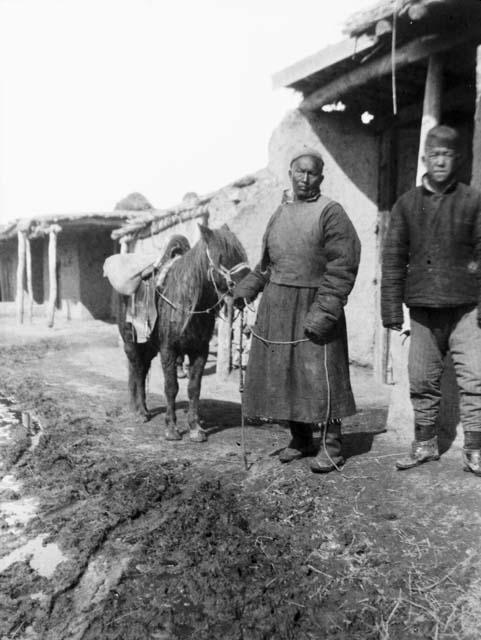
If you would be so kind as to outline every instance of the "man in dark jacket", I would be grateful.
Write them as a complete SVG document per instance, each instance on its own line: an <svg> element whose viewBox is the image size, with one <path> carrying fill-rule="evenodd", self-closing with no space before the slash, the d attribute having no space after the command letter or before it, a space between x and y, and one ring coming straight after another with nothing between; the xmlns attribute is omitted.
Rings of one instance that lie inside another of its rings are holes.
<svg viewBox="0 0 481 640"><path fill-rule="evenodd" d="M290 444L281 452L280 459L284 463L314 453L312 435L314 425L323 423L322 449L310 464L313 472L328 472L341 466L344 462L341 452L341 419L356 412L350 382L346 328L344 308L356 278L360 256L360 243L355 229L341 205L322 195L319 189L323 179L323 159L315 149L301 148L291 159L290 169L293 197L282 204L269 220L263 241L261 261L254 271L238 284L234 292L234 302L238 307L253 300L263 290L255 325L252 331L253 339L247 367L243 409L247 417L289 424L292 437Z"/></svg>
<svg viewBox="0 0 481 640"><path fill-rule="evenodd" d="M481 316L478 309L481 287L481 193L455 179L459 160L459 143L457 131L441 124L430 130L426 139L424 160L427 171L421 185L404 194L394 205L383 254L381 297L383 326L400 331L403 324L403 302L409 307L411 327L408 369L410 385L410 395L415 417L414 433L415 437L410 456L395 463L399 470L408 469L427 461L440 459L435 424L441 400L441 378L446 351L451 351L460 395L460 411L464 432L463 458L466 470L481 476Z"/></svg>

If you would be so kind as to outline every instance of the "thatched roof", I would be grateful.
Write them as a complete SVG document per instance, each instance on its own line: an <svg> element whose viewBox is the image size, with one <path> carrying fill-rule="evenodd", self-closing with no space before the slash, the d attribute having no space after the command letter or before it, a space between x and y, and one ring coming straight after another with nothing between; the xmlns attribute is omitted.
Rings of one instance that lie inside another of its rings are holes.
<svg viewBox="0 0 481 640"><path fill-rule="evenodd" d="M19 230L26 231L28 236L32 238L39 237L47 233L52 225L60 225L62 229L81 230L95 227L99 228L116 229L132 216L132 212L143 213L155 211L152 205L141 193L135 192L129 194L117 203L113 212L95 212L64 214L50 214L35 216L29 219L17 219L0 227L0 241L10 239L16 236Z"/></svg>
<svg viewBox="0 0 481 640"><path fill-rule="evenodd" d="M149 201L142 194L137 192L133 192L128 195L118 202L115 206L114 210L125 211L144 211L151 210L154 208Z"/></svg>
<svg viewBox="0 0 481 640"><path fill-rule="evenodd" d="M100 228L113 229L119 227L129 216L130 212L117 210L113 212L94 212L70 214L50 214L33 217L29 219L19 219L0 227L0 241L4 241L12 238L16 236L18 230L23 230L27 232L28 236L32 238L39 237L47 233L52 225L60 225L63 229L78 230L82 230L94 228Z"/></svg>
<svg viewBox="0 0 481 640"><path fill-rule="evenodd" d="M438 25L450 16L464 14L472 14L473 10L479 16L480 0L384 0L375 4L371 8L356 12L347 19L343 31L353 37L357 37L364 34L379 36L390 31L389 27L396 9L401 28L412 26L414 22L422 20L432 22L433 32L437 30Z"/></svg>
<svg viewBox="0 0 481 640"><path fill-rule="evenodd" d="M181 203L165 209L151 209L147 211L133 211L127 212L127 220L119 229L115 229L110 236L114 239L119 240L123 238L134 239L156 234L180 223L197 218L204 218L209 216L209 204L214 197L222 191L230 193L233 201L237 199L237 191L256 183L256 176L248 175L237 180L222 189L200 196L193 192L186 193Z"/></svg>
<svg viewBox="0 0 481 640"><path fill-rule="evenodd" d="M204 199L200 205L192 206L188 205L183 207L181 206L166 210L161 210L153 209L149 211L133 213L129 215L127 221L119 228L112 231L111 236L115 241L125 237L129 239L143 237L156 234L179 223L192 219L208 216L208 203L209 199Z"/></svg>

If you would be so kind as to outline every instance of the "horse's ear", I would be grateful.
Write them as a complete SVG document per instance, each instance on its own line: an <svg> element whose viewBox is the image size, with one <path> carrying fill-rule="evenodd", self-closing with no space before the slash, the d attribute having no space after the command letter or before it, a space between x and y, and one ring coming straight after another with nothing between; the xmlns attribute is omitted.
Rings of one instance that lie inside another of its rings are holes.
<svg viewBox="0 0 481 640"><path fill-rule="evenodd" d="M225 223L221 226L221 229L228 231L230 231L230 227Z"/></svg>
<svg viewBox="0 0 481 640"><path fill-rule="evenodd" d="M208 227L200 223L198 223L199 230L202 238L206 241L208 241L210 237L211 238L213 234L212 230Z"/></svg>

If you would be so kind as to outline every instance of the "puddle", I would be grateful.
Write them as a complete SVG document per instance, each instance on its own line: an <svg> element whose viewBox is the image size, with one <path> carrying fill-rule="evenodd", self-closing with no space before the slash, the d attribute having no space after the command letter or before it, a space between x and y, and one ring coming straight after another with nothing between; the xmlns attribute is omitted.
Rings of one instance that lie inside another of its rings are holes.
<svg viewBox="0 0 481 640"><path fill-rule="evenodd" d="M11 402L6 398L0 397L0 444L7 444L11 439L11 428L17 426L21 420L21 416L15 415L14 411L9 408Z"/></svg>
<svg viewBox="0 0 481 640"><path fill-rule="evenodd" d="M21 498L17 500L0 501L0 514L9 526L18 528L26 525L33 517L37 511L38 501L34 498ZM17 485L15 491L20 490L20 485Z"/></svg>
<svg viewBox="0 0 481 640"><path fill-rule="evenodd" d="M15 491L18 490L19 486L20 486L18 480L16 480L14 476L10 474L8 474L3 477L0 481L0 491L3 490L11 490Z"/></svg>
<svg viewBox="0 0 481 640"><path fill-rule="evenodd" d="M11 441L11 430L20 424L25 428L31 440L29 450L34 449L38 444L41 433L41 426L39 422L33 418L29 412L19 410L15 409L15 403L13 398L7 397L0 395L0 445L7 444Z"/></svg>
<svg viewBox="0 0 481 640"><path fill-rule="evenodd" d="M0 559L0 573L4 571L9 567L16 562L21 562L30 558L29 563L30 567L43 577L50 578L59 564L67 559L55 543L50 543L44 546L43 542L46 536L44 533L27 542Z"/></svg>
<svg viewBox="0 0 481 640"><path fill-rule="evenodd" d="M56 544L52 543L44 545L45 534L40 535L33 539L27 541L22 531L26 524L36 515L38 508L38 500L33 497L21 497L21 483L11 474L6 474L0 481L0 492L6 492L5 499L0 501L0 520L5 525L0 532L0 548L4 554L0 559L0 573L4 571L14 563L28 560L32 569L38 572L40 576L50 578L59 564L66 559ZM41 425L27 412L23 412L15 409L14 399L0 395L0 444L8 444L12 439L12 433L16 427L22 425L29 435L31 440L29 449L33 450L37 446L41 433ZM9 490L16 497L7 498Z"/></svg>

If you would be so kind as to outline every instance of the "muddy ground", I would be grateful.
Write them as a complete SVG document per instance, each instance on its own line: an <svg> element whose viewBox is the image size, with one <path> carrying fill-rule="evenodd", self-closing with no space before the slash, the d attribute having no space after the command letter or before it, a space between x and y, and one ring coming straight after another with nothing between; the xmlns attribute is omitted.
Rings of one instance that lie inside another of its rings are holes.
<svg viewBox="0 0 481 640"><path fill-rule="evenodd" d="M246 428L249 470L245 471L240 453L241 430L237 372L221 384L216 383L213 352L204 378L202 412L209 438L205 445L162 440L162 396L158 362L149 380L149 404L160 411L148 424L132 418L126 403L126 367L115 326L95 322L59 324L49 332L41 322L16 329L10 320L0 318L0 394L13 398L17 409L33 413L42 428L38 434L30 423L4 426L0 447L3 481L0 494L0 638L5 640L192 639L200 640L323 639L479 639L481 634L480 523L480 479L462 472L460 444L457 440L441 461L402 474L393 470L394 457L407 446L408 436L383 432L390 388L374 384L370 370L352 367L353 384L360 411L346 426L345 449L348 460L343 472L320 476L310 473L306 459L282 467L276 456L289 437L280 426ZM41 550L55 549L49 570L38 570L31 552L11 563L11 554L27 541L40 541ZM185 426L185 381L181 381L179 420ZM363 435L348 435L353 426L362 426Z"/></svg>

